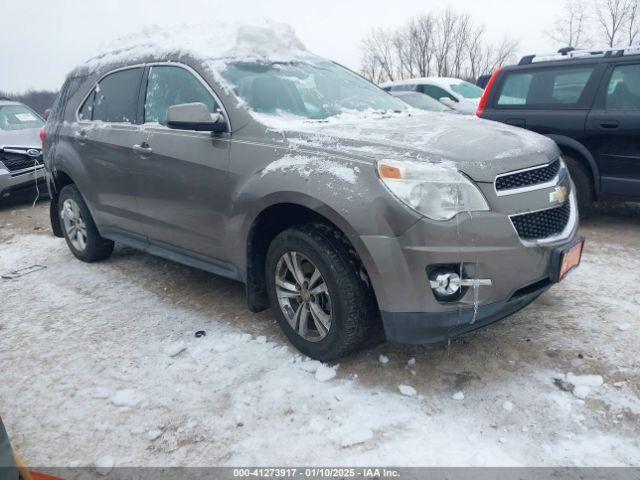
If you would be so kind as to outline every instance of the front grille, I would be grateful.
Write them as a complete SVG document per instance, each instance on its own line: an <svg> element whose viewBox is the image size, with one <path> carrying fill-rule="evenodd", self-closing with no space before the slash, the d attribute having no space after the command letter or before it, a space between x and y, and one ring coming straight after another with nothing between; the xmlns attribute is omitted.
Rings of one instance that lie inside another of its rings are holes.
<svg viewBox="0 0 640 480"><path fill-rule="evenodd" d="M0 162L2 162L10 172L15 172L29 168L33 169L36 162L38 166L42 165L42 156L35 157L31 157L25 154L20 154L9 152L0 152Z"/></svg>
<svg viewBox="0 0 640 480"><path fill-rule="evenodd" d="M560 161L557 160L547 165L537 168L510 174L506 174L498 177L495 182L496 190L501 191L516 189L545 183L551 181L558 174L560 167Z"/></svg>
<svg viewBox="0 0 640 480"><path fill-rule="evenodd" d="M534 240L547 238L562 233L567 226L571 213L571 207L570 202L566 202L565 204L559 207L530 213L511 217L512 222L520 238L524 240Z"/></svg>

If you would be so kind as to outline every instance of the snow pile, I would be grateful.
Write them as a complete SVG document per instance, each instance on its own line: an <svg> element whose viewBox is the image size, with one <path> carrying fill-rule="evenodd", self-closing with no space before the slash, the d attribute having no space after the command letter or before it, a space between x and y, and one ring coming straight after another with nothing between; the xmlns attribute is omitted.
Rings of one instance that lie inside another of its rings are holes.
<svg viewBox="0 0 640 480"><path fill-rule="evenodd" d="M326 382L333 379L336 375L336 371L335 368L323 365L320 365L317 369L315 373L315 378L320 382Z"/></svg>
<svg viewBox="0 0 640 480"><path fill-rule="evenodd" d="M198 24L194 25L184 24L176 27L168 28L157 26L146 27L138 33L124 36L102 46L101 53L87 61L81 68L95 70L105 65L153 57L159 58L174 54L191 56L206 61L230 59L285 61L307 58L311 56L290 25L269 20L239 24L235 23Z"/></svg>
<svg viewBox="0 0 640 480"><path fill-rule="evenodd" d="M398 388L401 394L405 396L412 397L416 395L417 391L413 387L406 385L399 385Z"/></svg>
<svg viewBox="0 0 640 480"><path fill-rule="evenodd" d="M575 397L583 400L590 394L593 389L596 389L603 385L604 381L601 375L575 375L570 372L565 375L559 374L554 375L554 382L561 390L572 392Z"/></svg>

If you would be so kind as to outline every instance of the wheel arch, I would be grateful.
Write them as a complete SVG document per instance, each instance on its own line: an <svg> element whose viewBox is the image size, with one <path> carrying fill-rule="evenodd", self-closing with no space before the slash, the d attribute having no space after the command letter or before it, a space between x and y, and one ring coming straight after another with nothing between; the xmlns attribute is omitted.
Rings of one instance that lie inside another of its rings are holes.
<svg viewBox="0 0 640 480"><path fill-rule="evenodd" d="M57 170L50 175L49 185L50 195L50 205L49 212L50 220L53 232L56 237L63 238L63 232L58 213L58 200L60 191L67 185L76 185L76 184L72 177L66 171L59 169L55 169Z"/></svg>
<svg viewBox="0 0 640 480"><path fill-rule="evenodd" d="M308 223L317 223L327 225L340 234L340 239L351 252L368 279L374 295L375 291L372 285L369 271L371 267L366 260L366 255L362 255L362 246L358 245L357 238L348 223L339 214L329 207L320 205L315 201L306 202L299 199L295 201L282 201L271 203L261 209L249 224L246 235L246 281L247 299L249 307L255 313L269 308L269 302L266 288L265 265L267 251L273 239L281 232L296 225Z"/></svg>

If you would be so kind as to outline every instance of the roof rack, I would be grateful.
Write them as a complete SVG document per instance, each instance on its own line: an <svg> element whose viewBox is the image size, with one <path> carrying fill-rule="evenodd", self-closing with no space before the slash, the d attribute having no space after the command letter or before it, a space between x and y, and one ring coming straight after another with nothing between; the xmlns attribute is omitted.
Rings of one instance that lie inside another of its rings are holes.
<svg viewBox="0 0 640 480"><path fill-rule="evenodd" d="M617 57L640 54L640 45L634 45L636 46L618 47L598 49L578 50L572 47L567 47L560 49L557 53L537 55L529 55L522 57L518 65L528 65L533 63L566 60L578 58L589 58L593 57L600 58L606 58Z"/></svg>

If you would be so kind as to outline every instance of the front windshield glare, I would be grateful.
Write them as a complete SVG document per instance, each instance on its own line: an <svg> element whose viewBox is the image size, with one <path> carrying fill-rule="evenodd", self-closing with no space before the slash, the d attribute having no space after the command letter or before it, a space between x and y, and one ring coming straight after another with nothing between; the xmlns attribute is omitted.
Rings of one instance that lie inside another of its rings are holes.
<svg viewBox="0 0 640 480"><path fill-rule="evenodd" d="M230 64L223 73L226 80L233 85L236 94L244 100L253 111L271 115L290 114L313 119L323 119L340 114L346 111L361 111L398 112L407 109L403 103L352 72L329 61L277 63L242 62Z"/></svg>
<svg viewBox="0 0 640 480"><path fill-rule="evenodd" d="M478 99L482 97L484 90L470 83L466 82L450 84L451 89L456 93L467 99Z"/></svg>
<svg viewBox="0 0 640 480"><path fill-rule="evenodd" d="M45 124L37 115L27 108L20 105L10 105L8 106L0 106L0 130L16 130L40 128Z"/></svg>

